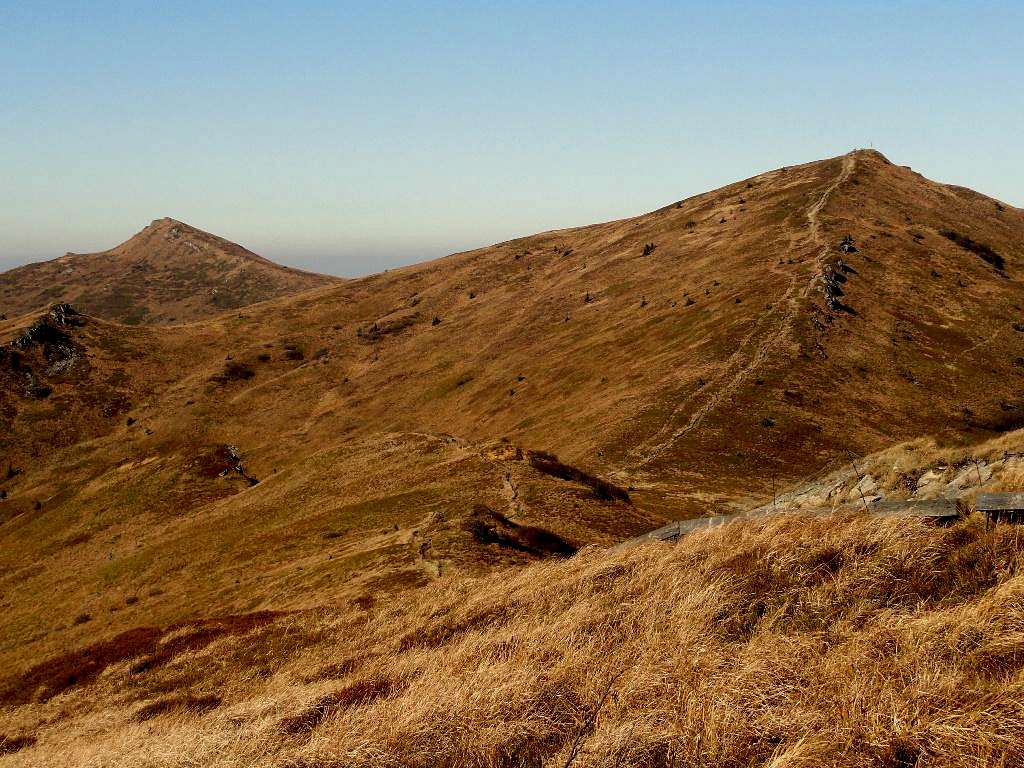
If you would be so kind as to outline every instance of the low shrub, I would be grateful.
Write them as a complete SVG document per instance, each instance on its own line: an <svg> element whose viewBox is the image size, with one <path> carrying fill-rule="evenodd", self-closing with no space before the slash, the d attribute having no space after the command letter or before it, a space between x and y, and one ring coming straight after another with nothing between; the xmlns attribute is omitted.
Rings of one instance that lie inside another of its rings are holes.
<svg viewBox="0 0 1024 768"><path fill-rule="evenodd" d="M992 266L999 271L1003 271L1005 267L1005 262L1004 258L987 245L975 241L969 237L953 230L947 229L942 229L939 234L961 247L977 255L984 261Z"/></svg>
<svg viewBox="0 0 1024 768"><path fill-rule="evenodd" d="M580 483L589 487L597 498L607 501L621 501L629 503L630 499L627 491L615 485L577 468L562 463L552 454L541 452L536 452L530 456L530 463L533 468L545 474L568 481Z"/></svg>
<svg viewBox="0 0 1024 768"><path fill-rule="evenodd" d="M231 360L225 363L223 372L210 378L213 380L220 382L238 381L251 379L256 375L254 370L251 366L244 362Z"/></svg>

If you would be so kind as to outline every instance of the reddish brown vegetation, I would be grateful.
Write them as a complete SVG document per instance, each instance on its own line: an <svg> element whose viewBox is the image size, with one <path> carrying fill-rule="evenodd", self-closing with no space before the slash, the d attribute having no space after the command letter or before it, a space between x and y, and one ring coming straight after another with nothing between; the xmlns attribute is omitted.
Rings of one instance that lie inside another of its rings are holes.
<svg viewBox="0 0 1024 768"><path fill-rule="evenodd" d="M268 611L242 615L180 623L163 629L156 627L141 627L124 632L109 640L93 644L81 649L43 661L11 679L0 688L0 704L23 704L36 699L44 701L70 688L91 683L111 664L139 658L130 670L137 674L165 664L182 652L199 650L221 636L243 634L278 617L281 613ZM192 630L161 645L160 640L165 634L187 628Z"/></svg>
<svg viewBox="0 0 1024 768"><path fill-rule="evenodd" d="M0 689L0 704L23 704L36 699L44 701L74 686L87 684L96 678L107 666L136 656L155 646L162 634L161 629L154 627L140 627L120 634L109 640L44 661L11 680Z"/></svg>

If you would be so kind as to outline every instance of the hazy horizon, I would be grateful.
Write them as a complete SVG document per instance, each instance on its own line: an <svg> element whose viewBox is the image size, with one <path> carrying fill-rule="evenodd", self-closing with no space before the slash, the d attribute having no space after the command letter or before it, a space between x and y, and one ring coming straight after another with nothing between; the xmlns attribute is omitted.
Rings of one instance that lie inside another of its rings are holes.
<svg viewBox="0 0 1024 768"><path fill-rule="evenodd" d="M841 4L828 8L799 3L707 7L697 4L473 6L393 4L383 8L308 2L235 11L186 2L169 10L130 10L114 4L52 4L0 9L0 87L4 91L5 120L0 123L0 268L113 247L158 217L170 216L222 236L280 263L340 275L360 275L542 231L632 216L757 173L870 146L938 181L960 184L1018 206L1024 204L1024 157L1016 143L1024 109L1006 82L1024 63L1016 38L1024 8L1009 3Z"/></svg>

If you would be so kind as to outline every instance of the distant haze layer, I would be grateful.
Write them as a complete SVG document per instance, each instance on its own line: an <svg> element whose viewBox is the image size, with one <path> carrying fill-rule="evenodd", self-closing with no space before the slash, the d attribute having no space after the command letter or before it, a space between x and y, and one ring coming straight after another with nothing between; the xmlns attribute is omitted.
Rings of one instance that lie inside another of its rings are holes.
<svg viewBox="0 0 1024 768"><path fill-rule="evenodd" d="M146 222L167 216L228 238L285 265L355 276L544 230L632 216L761 171L872 146L938 180L955 180L1013 205L1023 204L1024 153L1019 152L1022 100L1012 97L1015 73L1023 72L1024 3L835 3L826 8L792 2L713 4L639 2L628 4L381 4L305 2L237 8L188 2L169 7L116 4L7 4L0 12L0 169L0 267L111 247Z"/></svg>

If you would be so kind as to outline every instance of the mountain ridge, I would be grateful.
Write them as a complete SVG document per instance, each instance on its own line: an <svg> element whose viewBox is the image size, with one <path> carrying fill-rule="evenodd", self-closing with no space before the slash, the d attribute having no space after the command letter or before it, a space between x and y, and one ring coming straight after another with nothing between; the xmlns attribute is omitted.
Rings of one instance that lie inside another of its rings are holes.
<svg viewBox="0 0 1024 768"><path fill-rule="evenodd" d="M957 192L867 151L761 174L629 219L544 233L268 300L179 325L124 325L90 315L40 312L0 322L0 546L0 592L4 614L0 659L13 668L143 626L169 626L256 611L304 612L387 602L470 575L486 579L577 548L605 547L673 520L741 511L771 501L772 495L906 441L933 439L938 449L986 445L1003 437L1011 450L1024 423L1024 308L1024 214L981 195ZM808 497L849 496L851 486L810 484ZM63 336L29 332L41 320ZM889 491L919 478L893 477Z"/></svg>

